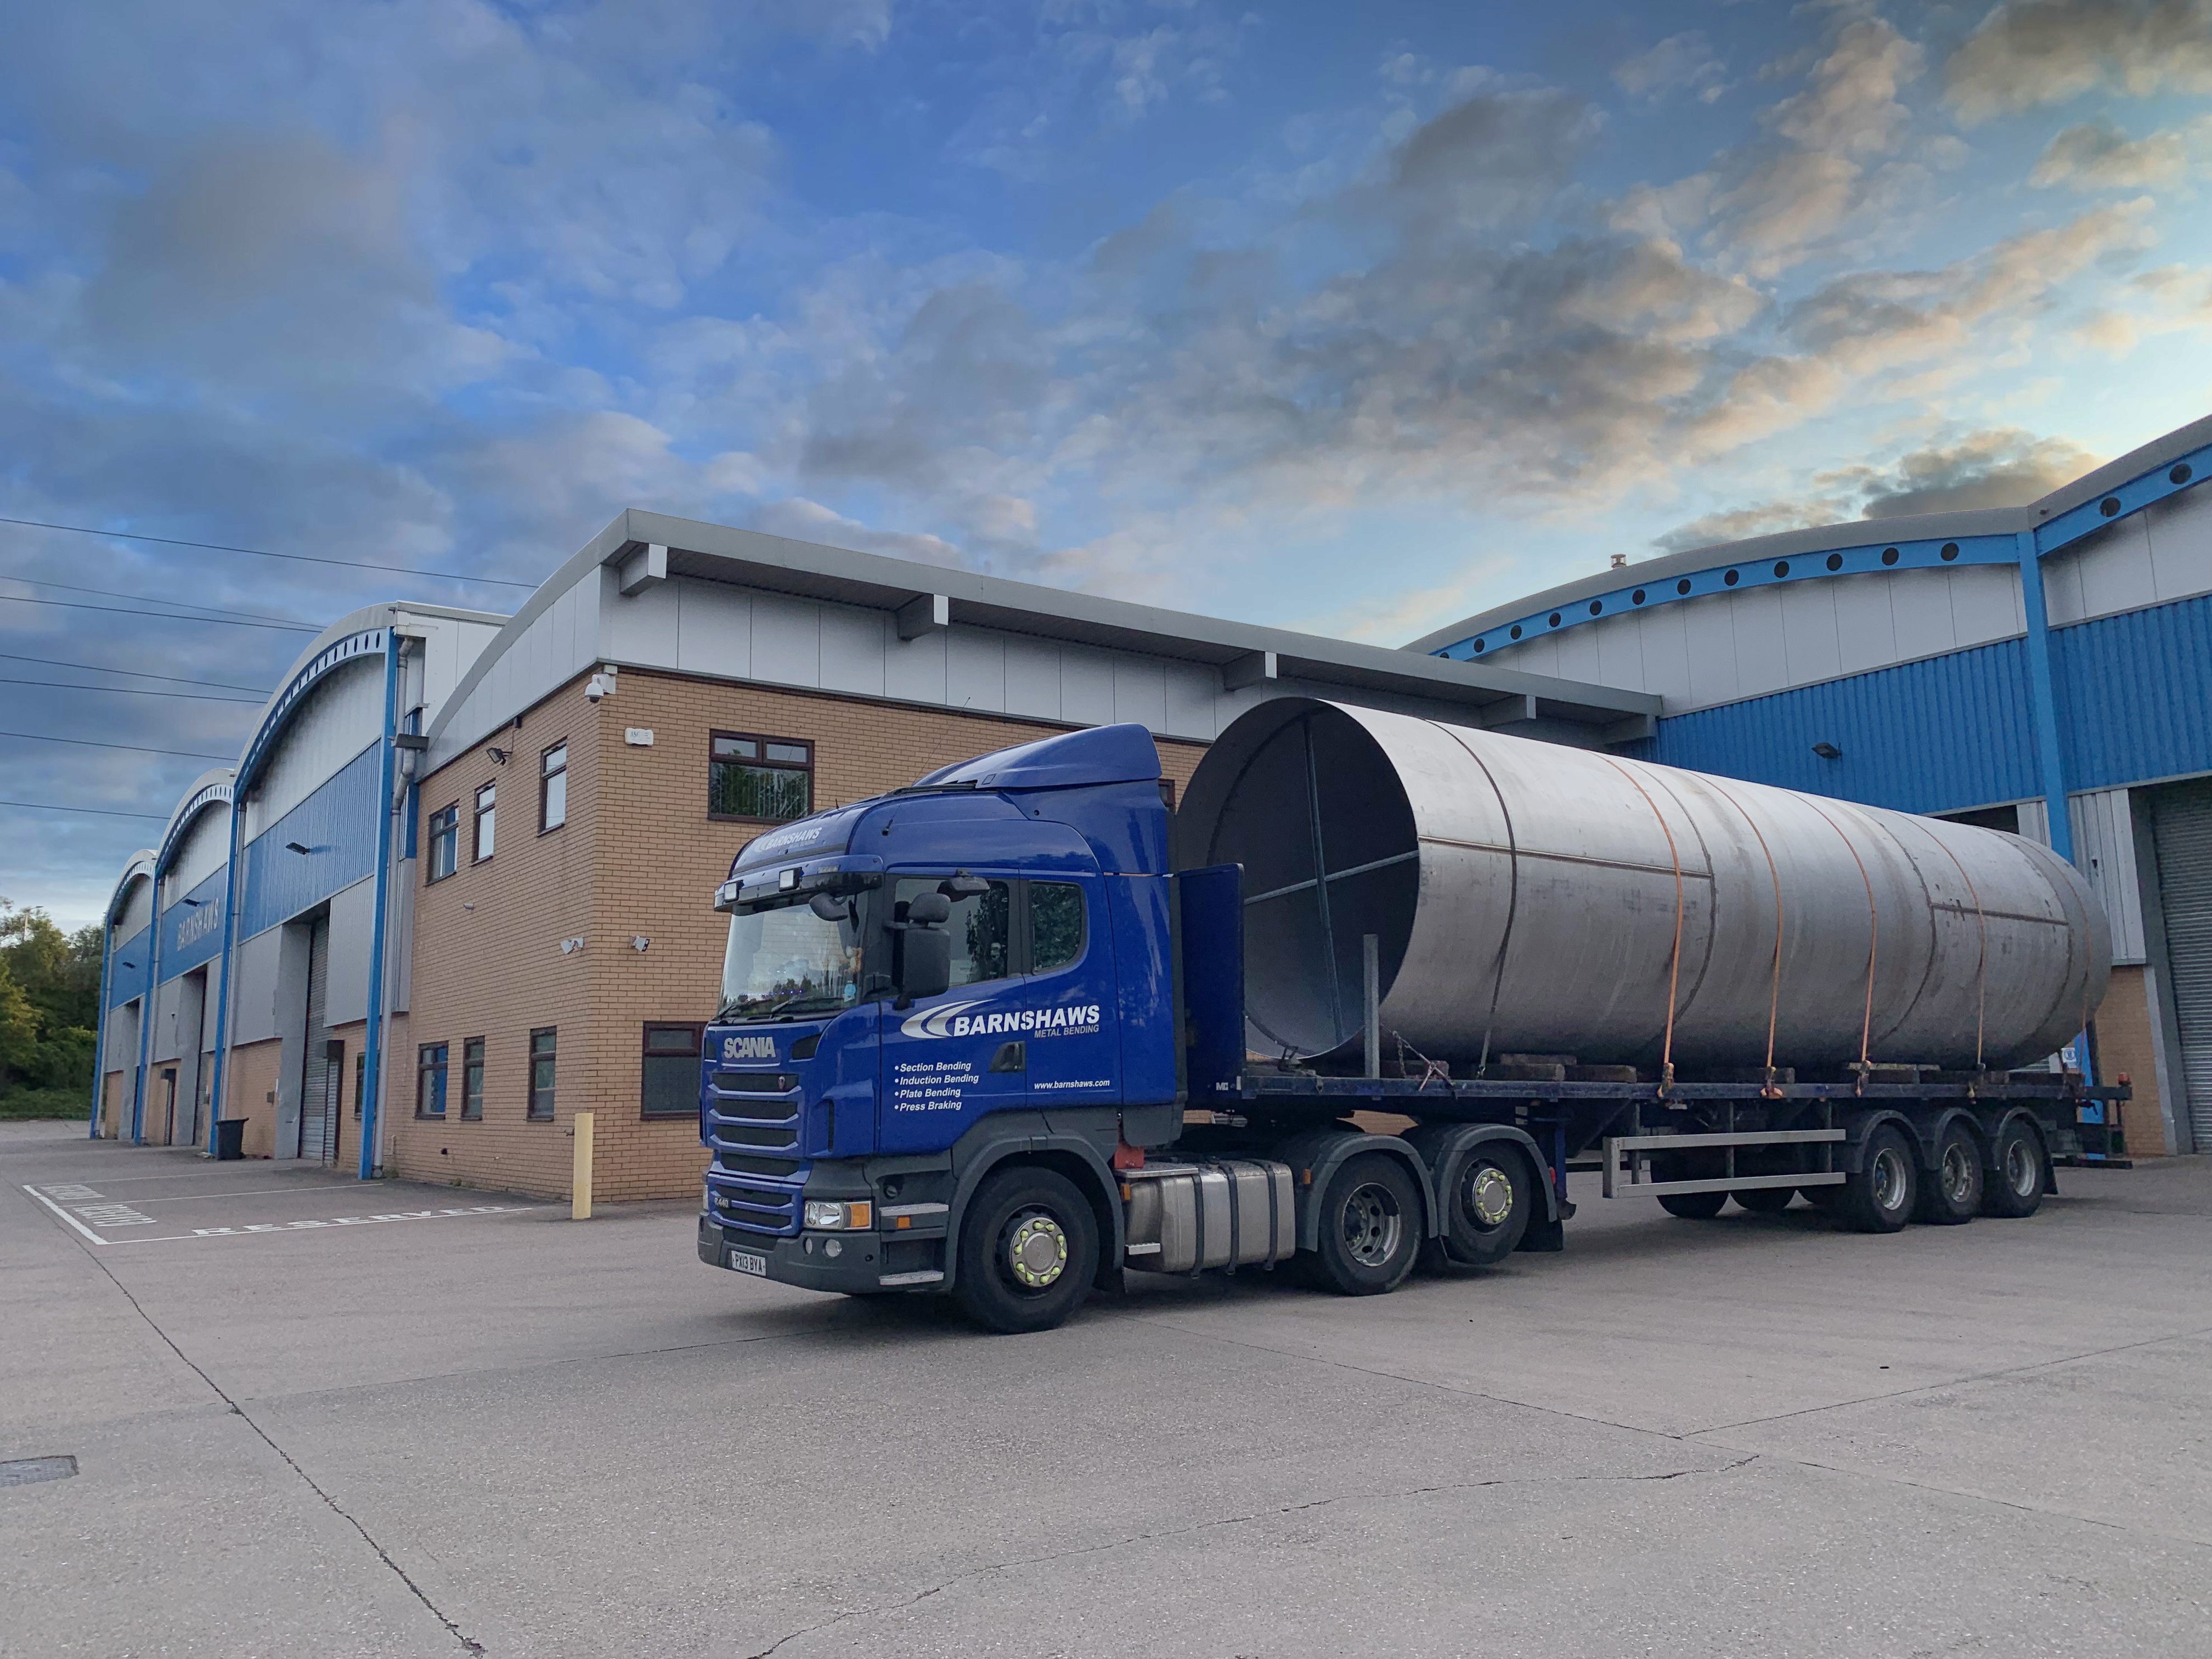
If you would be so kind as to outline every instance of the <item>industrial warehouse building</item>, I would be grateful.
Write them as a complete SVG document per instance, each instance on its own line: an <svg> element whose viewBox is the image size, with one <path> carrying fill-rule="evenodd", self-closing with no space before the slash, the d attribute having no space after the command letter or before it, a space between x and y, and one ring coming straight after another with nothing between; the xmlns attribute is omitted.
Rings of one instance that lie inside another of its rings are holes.
<svg viewBox="0 0 2212 1659"><path fill-rule="evenodd" d="M2093 1034L2091 1062L2106 1080L2126 1073L2137 1095L2124 1115L2129 1149L2137 1155L2212 1148L2212 418L2191 424L2024 507L1863 521L1694 550L1606 571L1443 628L1409 648L1658 694L1665 705L1653 736L1623 752L1664 763L2011 830L2051 845L2076 864L2101 898L2112 926L2116 972Z"/></svg>
<svg viewBox="0 0 2212 1659"><path fill-rule="evenodd" d="M118 883L110 906L96 1133L206 1145L214 1116L244 1118L246 1152L546 1195L566 1191L574 1113L596 1113L599 1197L680 1196L697 1188L697 1042L714 1003L726 923L710 901L736 850L771 823L901 786L938 765L1055 729L1132 720L1156 734L1170 784L1186 783L1206 743L1254 702L1286 693L1321 696L1991 825L2049 840L2085 870L2112 915L2120 970L2093 1036L2094 1063L2136 1083L2125 1129L2138 1154L2212 1144L2212 493L2193 489L2212 462L2212 420L2167 437L2027 508L1834 526L1650 560L1471 618L1401 652L1223 623L630 510L560 568L513 617L400 604L360 611L317 637L264 710L237 768L204 775Z"/></svg>
<svg viewBox="0 0 2212 1659"><path fill-rule="evenodd" d="M214 1115L243 1119L245 1152L550 1195L567 1189L574 1113L595 1112L596 1194L610 1200L695 1192L704 1162L696 1122L700 1029L714 1011L727 924L711 901L737 850L769 824L902 786L934 767L1059 729L1134 720L1156 734L1171 785L1186 781L1206 742L1253 702L1291 690L1589 744L1648 737L1661 699L1507 668L1240 626L632 510L561 567L512 618L409 605L358 611L315 639L270 702L237 769L201 778L154 849L132 860L112 900L98 1132L165 1144L207 1144Z"/></svg>

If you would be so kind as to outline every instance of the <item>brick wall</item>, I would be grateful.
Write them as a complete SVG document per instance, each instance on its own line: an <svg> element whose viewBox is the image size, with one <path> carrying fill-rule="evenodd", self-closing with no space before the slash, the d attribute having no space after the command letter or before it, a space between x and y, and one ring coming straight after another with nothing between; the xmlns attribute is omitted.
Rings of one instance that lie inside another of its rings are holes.
<svg viewBox="0 0 2212 1659"><path fill-rule="evenodd" d="M2094 1021L2094 1043L2100 1082L2113 1083L2123 1072L2130 1076L2136 1097L2121 1106L2121 1118L2130 1157L2162 1157L2170 1152L2164 1135L2153 1030L2147 999L2148 981L2142 966L2123 966L2113 969L2109 990ZM2186 1114L2186 1103L2177 1103L2178 1112Z"/></svg>
<svg viewBox="0 0 2212 1659"><path fill-rule="evenodd" d="M602 1201L692 1196L706 1162L693 1116L648 1121L641 1116L642 1026L648 1021L704 1022L714 1012L728 919L712 909L712 895L738 851L766 825L710 821L706 813L709 733L716 729L805 740L815 745L814 805L823 808L899 787L934 768L1066 727L624 670L613 696L594 707L575 681L423 782L421 821L452 800L461 803L463 846L458 873L416 892L412 1018L422 1042L449 1045L448 1115L442 1124L413 1117L413 1049L394 1054L392 1170L409 1176L558 1198L568 1193L574 1112L596 1112L594 1195ZM559 1030L555 1121L526 1121L528 1032L543 1025ZM569 741L568 823L562 830L537 835L538 755L558 739ZM480 783L500 784L498 851L481 866L470 863L470 800ZM459 1121L463 1041L480 1035L488 1043L483 1121ZM1203 746L1163 741L1163 766L1180 790L1187 787ZM626 744L629 728L653 731L650 747ZM487 744L512 752L505 767L488 761ZM574 937L586 944L566 956L558 944Z"/></svg>

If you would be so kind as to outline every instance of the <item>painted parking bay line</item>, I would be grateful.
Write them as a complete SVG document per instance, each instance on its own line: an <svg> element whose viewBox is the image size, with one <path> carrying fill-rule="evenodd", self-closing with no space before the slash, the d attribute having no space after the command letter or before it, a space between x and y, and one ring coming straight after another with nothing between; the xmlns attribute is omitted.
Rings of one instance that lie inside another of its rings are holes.
<svg viewBox="0 0 2212 1659"><path fill-rule="evenodd" d="M456 1206L276 1223L200 1228L170 1235L139 1236L119 1239L105 1237L35 1186L26 1185L24 1189L82 1236L99 1245L188 1241L200 1238L320 1231L399 1222L520 1212L544 1206L536 1205ZM113 1225L117 1223L104 1221L100 1224Z"/></svg>

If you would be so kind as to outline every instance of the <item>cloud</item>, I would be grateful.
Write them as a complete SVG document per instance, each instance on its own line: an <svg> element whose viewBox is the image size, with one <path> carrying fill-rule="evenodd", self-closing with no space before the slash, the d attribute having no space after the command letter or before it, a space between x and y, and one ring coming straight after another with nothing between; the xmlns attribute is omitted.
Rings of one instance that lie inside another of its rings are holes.
<svg viewBox="0 0 2212 1659"><path fill-rule="evenodd" d="M1811 150L1866 155L1885 153L1897 146L1911 118L1898 95L1902 86L1917 77L1923 67L1923 51L1882 19L1872 16L1847 23L1812 70L1804 89L1773 106L1765 118L1776 131Z"/></svg>
<svg viewBox="0 0 2212 1659"><path fill-rule="evenodd" d="M1702 515L1656 538L1654 545L1665 551L1679 551L1794 529L1922 514L2027 505L2101 465L2104 458L2063 437L2039 436L2014 427L1977 430L1905 453L1883 464L1852 465L1815 473L1806 492Z"/></svg>
<svg viewBox="0 0 2212 1659"><path fill-rule="evenodd" d="M2067 101L2098 88L2118 90L2134 97L2212 92L2212 0L2018 0L1996 6L1944 64L1945 97L1963 121L1972 124L2002 114Z"/></svg>
<svg viewBox="0 0 2212 1659"><path fill-rule="evenodd" d="M1724 93L1726 70L1703 31L1692 31L1668 37L1646 51L1617 65L1611 75L1615 84L1630 97L1656 102L1676 93L1692 93L1708 104Z"/></svg>
<svg viewBox="0 0 2212 1659"><path fill-rule="evenodd" d="M2175 184L2186 175L2189 157L2184 136L2177 131L2155 133L2140 141L2131 141L2110 121L2100 118L2066 128L2053 136L2029 175L2029 184L2041 187L2063 185L2079 191L2142 188Z"/></svg>
<svg viewBox="0 0 2212 1659"><path fill-rule="evenodd" d="M766 505L752 517L750 526L765 533L953 568L970 568L971 563L961 549L937 537L923 533L881 531L847 517L818 502L802 497L793 497Z"/></svg>

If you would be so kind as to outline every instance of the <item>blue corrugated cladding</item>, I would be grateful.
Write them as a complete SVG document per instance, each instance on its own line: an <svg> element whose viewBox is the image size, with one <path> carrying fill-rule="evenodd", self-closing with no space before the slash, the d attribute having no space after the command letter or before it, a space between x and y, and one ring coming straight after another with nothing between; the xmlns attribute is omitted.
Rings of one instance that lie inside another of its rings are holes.
<svg viewBox="0 0 2212 1659"><path fill-rule="evenodd" d="M237 937L242 940L283 921L374 872L381 788L381 744L372 744L245 848ZM306 855L287 850L291 841L311 848Z"/></svg>
<svg viewBox="0 0 2212 1659"><path fill-rule="evenodd" d="M2212 595L2122 614L2055 630L2051 636L2055 675L2059 685L2069 786L2075 789L2106 787L2212 770Z"/></svg>
<svg viewBox="0 0 2212 1659"><path fill-rule="evenodd" d="M1656 737L1630 751L1662 763L1907 811L1943 811L2037 794L2024 642L2014 640L1659 720ZM1815 743L1830 743L1842 752L1835 761L1814 754Z"/></svg>
<svg viewBox="0 0 2212 1659"><path fill-rule="evenodd" d="M118 1007L140 996L146 988L150 969L151 928L142 928L114 946L109 967L108 1006Z"/></svg>
<svg viewBox="0 0 2212 1659"><path fill-rule="evenodd" d="M164 984L219 955L222 939L222 916L228 876L228 866L207 877L164 913L160 969Z"/></svg>

